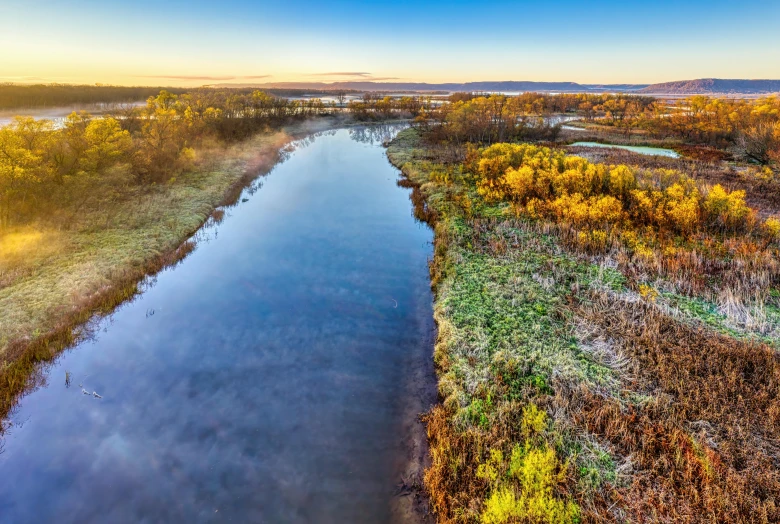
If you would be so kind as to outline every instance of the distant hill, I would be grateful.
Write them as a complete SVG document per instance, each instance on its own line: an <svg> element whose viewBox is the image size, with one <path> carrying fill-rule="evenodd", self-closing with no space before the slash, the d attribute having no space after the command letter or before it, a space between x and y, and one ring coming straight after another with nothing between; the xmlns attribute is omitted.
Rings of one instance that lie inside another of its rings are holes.
<svg viewBox="0 0 780 524"><path fill-rule="evenodd" d="M704 79L698 79L654 84L582 84L574 82L497 81L484 81L461 83L378 82L365 81L319 82L287 82L252 84L219 84L214 87L248 87L262 89L295 89L325 91L341 90L350 91L423 92L558 92L581 93L619 93L665 95L713 94L758 95L780 92L780 80Z"/></svg>
<svg viewBox="0 0 780 524"><path fill-rule="evenodd" d="M780 80L716 79L715 78L668 82L650 85L640 90L639 93L656 94L767 94L780 92Z"/></svg>
<svg viewBox="0 0 780 524"><path fill-rule="evenodd" d="M607 91L634 92L648 85L618 84L590 85L571 82L499 81L485 81L462 83L433 83L399 82L344 81L331 83L319 82L287 82L252 84L218 84L217 87L255 87L261 89L298 89L331 90L387 91L404 92L455 92L459 91L470 92L490 91L513 92L603 92Z"/></svg>

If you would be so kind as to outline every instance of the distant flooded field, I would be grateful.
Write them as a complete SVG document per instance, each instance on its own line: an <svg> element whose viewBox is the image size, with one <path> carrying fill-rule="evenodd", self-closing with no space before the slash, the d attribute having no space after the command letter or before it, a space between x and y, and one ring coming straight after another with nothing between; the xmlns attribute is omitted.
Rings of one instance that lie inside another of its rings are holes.
<svg viewBox="0 0 780 524"><path fill-rule="evenodd" d="M61 125L67 116L74 112L85 111L93 115L100 115L105 114L114 110L118 107L124 107L141 106L145 105L145 101L138 101L136 102L120 104L86 104L66 106L26 108L20 108L4 110L0 110L0 127L11 123L16 116L32 117L38 120L46 119L54 121L56 125Z"/></svg>

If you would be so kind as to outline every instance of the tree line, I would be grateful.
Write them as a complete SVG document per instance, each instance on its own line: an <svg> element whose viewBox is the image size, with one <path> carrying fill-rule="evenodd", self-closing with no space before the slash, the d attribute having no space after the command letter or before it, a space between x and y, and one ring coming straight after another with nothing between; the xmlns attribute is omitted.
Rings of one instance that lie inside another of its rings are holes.
<svg viewBox="0 0 780 524"><path fill-rule="evenodd" d="M363 93L362 99L349 101L346 105L347 112L356 119L361 121L384 120L406 118L416 118L423 112L431 109L435 103L431 96L407 96L397 97L385 96L372 92ZM343 106L344 96L337 94Z"/></svg>
<svg viewBox="0 0 780 524"><path fill-rule="evenodd" d="M72 113L59 128L51 121L18 116L11 124L0 129L0 229L29 222L48 215L55 210L67 210L72 216L99 199L120 197L140 188L166 183L192 166L196 148L205 144L226 143L246 138L259 131L280 126L292 121L329 113L330 109L320 99L289 100L258 91L243 93L227 90L203 89L181 94L164 90L149 98L144 107L125 107L106 117L95 118L86 113Z"/></svg>
<svg viewBox="0 0 780 524"><path fill-rule="evenodd" d="M642 127L655 137L677 137L689 142L734 149L740 156L761 164L780 163L780 97L774 96L753 100L745 100L714 98L703 96L695 96L678 101L673 107L661 107L660 103L654 104L652 108L634 117L638 126Z"/></svg>
<svg viewBox="0 0 780 524"><path fill-rule="evenodd" d="M134 102L143 100L160 92L161 87L136 87L89 85L46 84L34 85L20 85L7 83L0 85L0 109L8 109L98 104L112 104ZM186 89L168 88L172 93L179 94L185 93Z"/></svg>
<svg viewBox="0 0 780 524"><path fill-rule="evenodd" d="M415 122L425 130L427 138L461 147L467 143L490 144L508 141L541 140L556 140L561 128L559 120L549 118L554 115L575 115L591 121L600 116L619 126L625 126L633 114L643 111L654 103L652 98L626 95L556 94L525 93L513 96L497 94L455 93L448 97L448 103L426 108L418 116Z"/></svg>

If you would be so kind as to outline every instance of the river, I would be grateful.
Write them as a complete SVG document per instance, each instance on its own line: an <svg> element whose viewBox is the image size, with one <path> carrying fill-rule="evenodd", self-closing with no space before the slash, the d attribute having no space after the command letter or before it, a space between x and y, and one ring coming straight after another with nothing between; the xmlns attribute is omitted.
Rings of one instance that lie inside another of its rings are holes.
<svg viewBox="0 0 780 524"><path fill-rule="evenodd" d="M25 397L9 420L0 455L0 521L5 522L388 522L408 519L408 497L398 496L401 477L412 471L425 433L416 416L437 399L432 361L433 319L427 260L432 254L430 229L413 218L408 190L395 185L400 173L388 163L380 140L399 129L354 128L338 130L300 141L287 159L245 192L239 204L228 210L224 221L200 232L197 250L176 267L166 269L144 284L144 293L98 322L94 338L71 349L44 371L45 384Z"/></svg>

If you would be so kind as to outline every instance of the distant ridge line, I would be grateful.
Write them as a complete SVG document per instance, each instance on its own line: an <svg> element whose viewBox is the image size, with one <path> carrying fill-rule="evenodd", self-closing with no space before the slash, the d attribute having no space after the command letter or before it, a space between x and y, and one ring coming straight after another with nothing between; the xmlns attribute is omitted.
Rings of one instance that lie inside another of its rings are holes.
<svg viewBox="0 0 780 524"><path fill-rule="evenodd" d="M611 85L607 84L593 85L581 84L574 82L501 81L483 81L460 83L391 82L353 81L342 81L333 83L319 82L274 82L251 84L233 84L227 83L215 84L215 87L253 87L269 89L301 89L334 90L389 91L446 91L450 92L463 91L559 91L563 92L608 91L620 90L633 91L647 87L647 84L619 84Z"/></svg>
<svg viewBox="0 0 780 524"><path fill-rule="evenodd" d="M758 79L709 79L686 80L653 84L582 84L573 82L501 81L483 81L460 83L390 82L356 81L324 82L274 82L251 84L215 84L214 87L255 87L261 89L296 89L337 90L419 92L456 92L460 91L473 92L528 92L532 91L545 92L595 93L618 92L634 94L765 94L780 93L780 80Z"/></svg>
<svg viewBox="0 0 780 524"><path fill-rule="evenodd" d="M780 80L750 79L721 79L709 78L704 79L677 81L650 85L639 91L643 93L686 94L768 94L780 92Z"/></svg>

